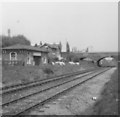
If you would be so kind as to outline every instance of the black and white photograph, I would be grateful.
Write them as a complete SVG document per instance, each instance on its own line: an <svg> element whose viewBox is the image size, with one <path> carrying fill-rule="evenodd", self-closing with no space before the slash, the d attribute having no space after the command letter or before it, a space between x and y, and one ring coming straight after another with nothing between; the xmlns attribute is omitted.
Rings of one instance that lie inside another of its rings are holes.
<svg viewBox="0 0 120 117"><path fill-rule="evenodd" d="M119 95L120 91L118 85L120 80L118 80L120 71L118 68L120 61L120 52L118 42L118 13L120 5L118 0L55 0L8 0L3 0L0 3L0 71L0 102L1 106L0 111L1 116L16 117L21 116L62 115L66 116L71 115L74 117L81 115L86 115L90 116L95 115L119 115L118 108L118 104L120 100Z"/></svg>

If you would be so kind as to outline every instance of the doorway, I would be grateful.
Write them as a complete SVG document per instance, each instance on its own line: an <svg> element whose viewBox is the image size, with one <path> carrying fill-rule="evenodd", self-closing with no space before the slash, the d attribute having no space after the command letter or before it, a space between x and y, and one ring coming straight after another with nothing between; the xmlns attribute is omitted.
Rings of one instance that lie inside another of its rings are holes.
<svg viewBox="0 0 120 117"><path fill-rule="evenodd" d="M41 57L39 56L33 56L34 60L36 66L39 66L41 61Z"/></svg>

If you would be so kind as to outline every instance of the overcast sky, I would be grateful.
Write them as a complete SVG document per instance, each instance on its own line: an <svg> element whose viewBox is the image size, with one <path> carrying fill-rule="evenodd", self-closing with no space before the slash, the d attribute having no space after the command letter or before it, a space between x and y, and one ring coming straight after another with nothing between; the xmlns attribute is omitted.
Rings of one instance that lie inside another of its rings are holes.
<svg viewBox="0 0 120 117"><path fill-rule="evenodd" d="M31 42L33 44L41 42L39 41L50 43L58 43L60 42L60 40L63 45L63 52L65 49L65 45L66 41L68 41L70 45L71 48L76 47L80 50L84 49L88 47L93 51L117 51L118 49L118 3L116 2L26 2L28 3L23 2L17 3L19 2L13 2L9 3L7 2L2 4L2 30L1 34L7 35L7 29L10 28L11 30L11 34L12 36L20 34L22 34L28 38Z"/></svg>

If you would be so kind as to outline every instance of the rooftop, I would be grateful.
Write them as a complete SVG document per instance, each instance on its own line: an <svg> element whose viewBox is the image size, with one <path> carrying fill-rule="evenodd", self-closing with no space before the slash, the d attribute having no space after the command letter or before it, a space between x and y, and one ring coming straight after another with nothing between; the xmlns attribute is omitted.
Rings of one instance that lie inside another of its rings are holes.
<svg viewBox="0 0 120 117"><path fill-rule="evenodd" d="M19 44L11 46L7 47L1 49L5 50L4 49L6 50L15 49L19 50L17 49L21 50L21 49L35 51L44 52L48 52L48 50L44 48L40 48L26 45L22 45Z"/></svg>
<svg viewBox="0 0 120 117"><path fill-rule="evenodd" d="M46 43L41 46L41 47L45 46L49 46L51 48L58 49L59 48L59 44L50 44Z"/></svg>

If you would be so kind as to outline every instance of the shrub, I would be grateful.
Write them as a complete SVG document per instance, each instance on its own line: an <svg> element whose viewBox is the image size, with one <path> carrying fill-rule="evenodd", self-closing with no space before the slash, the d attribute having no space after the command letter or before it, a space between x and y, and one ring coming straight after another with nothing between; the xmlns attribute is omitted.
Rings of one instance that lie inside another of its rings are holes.
<svg viewBox="0 0 120 117"><path fill-rule="evenodd" d="M58 57L57 56L50 53L48 55L48 63L54 62L58 61Z"/></svg>
<svg viewBox="0 0 120 117"><path fill-rule="evenodd" d="M79 55L78 55L74 53L69 53L66 58L68 62L69 61L78 62L80 61L80 59Z"/></svg>
<svg viewBox="0 0 120 117"><path fill-rule="evenodd" d="M80 58L76 56L73 58L73 62L79 62L80 60Z"/></svg>
<svg viewBox="0 0 120 117"><path fill-rule="evenodd" d="M68 62L69 61L73 61L72 60L74 56L74 55L70 53L71 54L68 54L66 58Z"/></svg>
<svg viewBox="0 0 120 117"><path fill-rule="evenodd" d="M43 69L44 73L49 74L53 74L54 73L52 69L47 67Z"/></svg>

